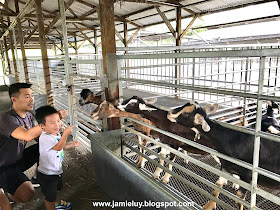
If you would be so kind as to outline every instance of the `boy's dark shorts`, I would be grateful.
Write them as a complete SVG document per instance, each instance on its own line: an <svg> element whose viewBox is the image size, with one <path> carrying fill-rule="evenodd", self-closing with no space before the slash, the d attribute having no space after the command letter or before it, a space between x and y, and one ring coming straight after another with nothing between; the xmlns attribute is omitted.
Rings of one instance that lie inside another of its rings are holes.
<svg viewBox="0 0 280 210"><path fill-rule="evenodd" d="M42 192L44 194L45 198L48 202L53 202L55 201L57 196L57 192L62 189L63 184L62 183L62 174L58 175L47 175L42 173L38 171L37 174L38 180L39 180Z"/></svg>
<svg viewBox="0 0 280 210"><path fill-rule="evenodd" d="M5 166L1 167L0 170L0 188L2 188L5 192L10 193L11 195L15 195L14 194L20 185L27 181L30 181L27 177L23 172L25 171L34 165L34 164L39 162L39 144L37 143L25 149L23 155L22 159L17 163L13 165Z"/></svg>

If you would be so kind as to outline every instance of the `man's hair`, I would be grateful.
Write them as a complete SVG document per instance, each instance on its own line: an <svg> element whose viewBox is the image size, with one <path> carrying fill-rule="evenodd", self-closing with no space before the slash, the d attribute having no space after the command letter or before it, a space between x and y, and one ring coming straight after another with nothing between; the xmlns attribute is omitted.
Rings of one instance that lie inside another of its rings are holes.
<svg viewBox="0 0 280 210"><path fill-rule="evenodd" d="M10 98L13 97L18 97L19 93L20 93L20 89L25 88L29 88L33 85L32 84L24 83L16 83L9 86L9 94Z"/></svg>
<svg viewBox="0 0 280 210"><path fill-rule="evenodd" d="M37 119L38 124L45 124L46 121L45 120L46 117L55 113L58 113L58 111L54 108L52 106L46 105L47 106L43 106L39 108L34 112L36 112L35 117L36 121Z"/></svg>

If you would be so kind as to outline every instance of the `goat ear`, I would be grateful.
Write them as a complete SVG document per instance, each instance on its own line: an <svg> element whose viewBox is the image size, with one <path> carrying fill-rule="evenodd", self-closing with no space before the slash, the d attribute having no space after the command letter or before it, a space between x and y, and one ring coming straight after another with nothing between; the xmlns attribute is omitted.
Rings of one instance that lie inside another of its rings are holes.
<svg viewBox="0 0 280 210"><path fill-rule="evenodd" d="M139 109L145 111L151 111L158 110L150 107L149 107L145 104L140 103L139 105Z"/></svg>
<svg viewBox="0 0 280 210"><path fill-rule="evenodd" d="M212 104L214 105L210 104L208 104L204 106L204 110L207 114L211 114L216 113L217 110L219 105L217 104Z"/></svg>
<svg viewBox="0 0 280 210"><path fill-rule="evenodd" d="M97 92L93 95L95 96L98 96L103 94L104 90Z"/></svg>
<svg viewBox="0 0 280 210"><path fill-rule="evenodd" d="M199 114L196 114L195 116L194 123L198 125L201 125L204 132L209 132L211 128L210 127L206 121L205 121L204 117Z"/></svg>
<svg viewBox="0 0 280 210"><path fill-rule="evenodd" d="M116 98L112 100L111 103L113 106L117 107L119 104L119 99L116 99Z"/></svg>
<svg viewBox="0 0 280 210"><path fill-rule="evenodd" d="M157 100L157 98L151 98L153 99L149 99L145 100L145 103L150 104L154 104Z"/></svg>

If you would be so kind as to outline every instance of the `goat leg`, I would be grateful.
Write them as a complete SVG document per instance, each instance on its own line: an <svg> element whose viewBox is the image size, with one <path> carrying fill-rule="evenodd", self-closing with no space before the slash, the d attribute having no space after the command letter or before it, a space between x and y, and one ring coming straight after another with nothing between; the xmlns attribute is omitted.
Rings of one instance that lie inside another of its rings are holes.
<svg viewBox="0 0 280 210"><path fill-rule="evenodd" d="M160 175L160 174L163 170L162 168L158 167L157 167L153 175L153 176L155 179L159 179ZM167 152L165 148L161 148L160 156L165 157L166 157L166 154ZM159 164L163 166L164 162L164 160L160 159L159 160Z"/></svg>
<svg viewBox="0 0 280 210"><path fill-rule="evenodd" d="M183 153L187 156L188 155L187 151L183 149ZM188 164L189 160L185 159L184 158L184 163L187 164Z"/></svg>
<svg viewBox="0 0 280 210"><path fill-rule="evenodd" d="M209 210L216 209L216 202L215 202L211 200L209 202L208 200L208 204L207 202L203 207L204 210ZM227 183L227 180L225 178L221 177L220 176L216 183L217 186L221 188ZM213 196L217 198L218 198L218 197L220 193L218 190L214 189L213 192Z"/></svg>
<svg viewBox="0 0 280 210"><path fill-rule="evenodd" d="M238 191L236 195L243 200L245 200L247 194L247 190L241 187L239 191ZM243 204L238 203L239 209L239 210L243 210L244 207Z"/></svg>
<svg viewBox="0 0 280 210"><path fill-rule="evenodd" d="M162 178L162 182L164 183L168 183L170 179L170 178L172 175L166 172L165 173L165 174ZM171 154L170 155L170 160L171 158L173 163L174 162L176 158L176 157L173 153ZM173 165L172 164L168 164L168 167L170 171L172 171Z"/></svg>
<svg viewBox="0 0 280 210"><path fill-rule="evenodd" d="M141 168L143 164L143 157L142 156L138 154L137 161L136 162L137 166ZM137 136L138 140L138 142L141 146L142 144L142 140L140 136ZM142 154L142 149L143 148L139 147L139 150Z"/></svg>

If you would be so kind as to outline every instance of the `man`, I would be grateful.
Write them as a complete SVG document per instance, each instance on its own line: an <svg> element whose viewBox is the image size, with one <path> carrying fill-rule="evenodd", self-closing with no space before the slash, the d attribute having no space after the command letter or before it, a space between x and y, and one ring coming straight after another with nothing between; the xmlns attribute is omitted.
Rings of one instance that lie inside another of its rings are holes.
<svg viewBox="0 0 280 210"><path fill-rule="evenodd" d="M41 126L35 126L31 112L34 104L34 99L32 91L30 88L32 84L22 83L15 83L9 87L9 93L12 103L12 108L7 112L0 115L0 188L4 189L0 191L0 208L3 210L8 210L12 209L9 202L9 199L18 202L28 202L34 195L35 191L30 181L23 172L31 167L39 161L39 147L37 143L25 149L26 143L38 138L42 132ZM60 112L60 116L65 117L68 113L64 110Z"/></svg>

